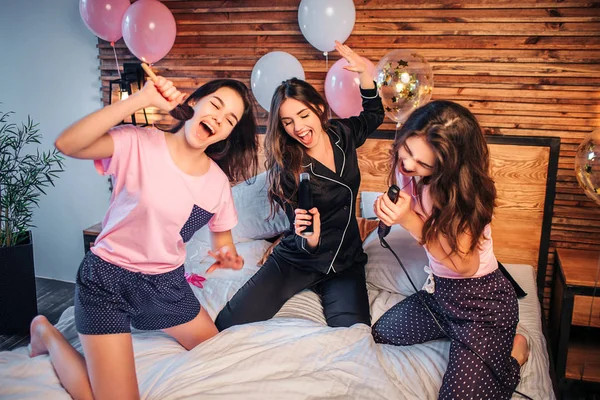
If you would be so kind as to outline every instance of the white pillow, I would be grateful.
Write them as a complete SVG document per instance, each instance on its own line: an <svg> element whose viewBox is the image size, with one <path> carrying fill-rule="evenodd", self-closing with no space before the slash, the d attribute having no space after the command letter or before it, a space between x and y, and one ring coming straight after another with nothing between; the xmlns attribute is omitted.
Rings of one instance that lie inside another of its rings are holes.
<svg viewBox="0 0 600 400"><path fill-rule="evenodd" d="M360 203L361 215L363 218L372 219L376 219L377 217L373 210L373 205L377 197L383 193L381 192L377 192L363 191L359 194L361 194L361 199Z"/></svg>
<svg viewBox="0 0 600 400"><path fill-rule="evenodd" d="M232 188L233 198L236 210L238 214L238 223L233 229L234 240L242 241L246 240L266 239L274 237L282 233L288 226L288 220L283 210L279 209L273 219L267 219L270 213L270 207L267 194L267 186L266 171L256 176L255 182L248 184L244 182L236 185Z"/></svg>
<svg viewBox="0 0 600 400"><path fill-rule="evenodd" d="M414 290L402 268L389 249L382 247L376 229L363 242L364 249L368 256L368 261L366 267L366 277L367 283L378 289L407 296L414 294ZM399 225L394 225L385 239L401 260L417 289L421 289L427 278L428 274L423 269L429 262L424 248L403 228Z"/></svg>
<svg viewBox="0 0 600 400"><path fill-rule="evenodd" d="M238 223L232 230L233 239L235 244L260 239L266 239L274 237L282 233L288 226L288 221L284 212L280 208L273 219L266 220L270 212L270 208L267 195L266 178L266 173L264 172L256 176L255 181L250 184L243 182L233 187L232 192L235 207L238 214ZM211 235L207 224L195 233L186 246L188 262L201 262L206 258L211 247Z"/></svg>

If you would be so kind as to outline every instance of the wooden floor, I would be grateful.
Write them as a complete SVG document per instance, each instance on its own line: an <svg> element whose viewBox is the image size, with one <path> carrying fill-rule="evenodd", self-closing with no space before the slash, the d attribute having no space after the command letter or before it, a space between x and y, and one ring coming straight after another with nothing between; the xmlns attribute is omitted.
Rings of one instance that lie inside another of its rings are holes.
<svg viewBox="0 0 600 400"><path fill-rule="evenodd" d="M58 321L63 311L73 304L75 284L66 282L43 278L36 278L36 284L38 303L38 310L39 314L46 316L53 325ZM29 341L29 335L24 336L18 335L0 335L0 351L11 350L18 347L28 345Z"/></svg>

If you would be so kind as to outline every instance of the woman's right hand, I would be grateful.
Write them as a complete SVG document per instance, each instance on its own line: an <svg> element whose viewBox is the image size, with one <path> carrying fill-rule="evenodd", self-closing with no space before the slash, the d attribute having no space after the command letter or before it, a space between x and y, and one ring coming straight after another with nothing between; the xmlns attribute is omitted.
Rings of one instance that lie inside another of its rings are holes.
<svg viewBox="0 0 600 400"><path fill-rule="evenodd" d="M295 209L295 222L294 220L295 232L296 234L305 238L308 244L311 248L315 248L318 246L320 235L320 214L317 208L313 206L313 208L309 210L299 209ZM303 234L303 233L308 225L313 225L313 234L309 235Z"/></svg>
<svg viewBox="0 0 600 400"><path fill-rule="evenodd" d="M153 106L165 111L169 111L176 107L183 99L183 94L174 87L172 82L162 77L157 77L155 81L148 81L143 88L125 100L116 102L90 114L76 122L63 131L55 142L56 148L64 154L76 158L97 160L112 157L114 150L114 144L111 136L106 133L126 117L143 108Z"/></svg>
<svg viewBox="0 0 600 400"><path fill-rule="evenodd" d="M136 95L143 96L148 103L148 106L153 106L165 111L170 111L183 101L184 95L174 86L173 82L161 76L157 76L155 81L149 79L144 86Z"/></svg>
<svg viewBox="0 0 600 400"><path fill-rule="evenodd" d="M393 226L394 224L398 224L406 228L407 219L409 219L414 213L411 206L412 199L410 195L403 191L399 191L399 197L396 203L392 202L386 192L377 197L373 207L375 213L382 223L388 226Z"/></svg>

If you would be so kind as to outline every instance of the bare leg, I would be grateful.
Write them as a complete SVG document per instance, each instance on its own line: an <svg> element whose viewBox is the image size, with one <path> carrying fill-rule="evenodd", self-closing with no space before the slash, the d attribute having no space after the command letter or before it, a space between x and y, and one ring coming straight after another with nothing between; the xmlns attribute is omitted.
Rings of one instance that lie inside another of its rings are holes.
<svg viewBox="0 0 600 400"><path fill-rule="evenodd" d="M528 359L530 351L525 336L520 334L516 334L513 342L513 346L511 356L517 360L521 367Z"/></svg>
<svg viewBox="0 0 600 400"><path fill-rule="evenodd" d="M86 357L86 363L95 400L116 399L140 399L135 367L132 339L130 333L121 333L119 334L93 335L79 335Z"/></svg>
<svg viewBox="0 0 600 400"><path fill-rule="evenodd" d="M61 383L68 393L75 399L93 399L92 391L88 376L85 359L45 317L40 315L34 318L31 324L31 352L30 356L33 357L44 354L49 354L51 362Z"/></svg>
<svg viewBox="0 0 600 400"><path fill-rule="evenodd" d="M188 350L190 350L204 341L209 339L217 334L218 331L214 323L204 308L202 308L199 314L192 320L184 324L162 330L173 337L184 347Z"/></svg>

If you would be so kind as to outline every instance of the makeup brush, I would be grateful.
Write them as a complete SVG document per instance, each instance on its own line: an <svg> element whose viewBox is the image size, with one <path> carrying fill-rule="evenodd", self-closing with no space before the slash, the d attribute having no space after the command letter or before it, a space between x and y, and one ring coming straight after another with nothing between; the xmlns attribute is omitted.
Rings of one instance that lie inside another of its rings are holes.
<svg viewBox="0 0 600 400"><path fill-rule="evenodd" d="M194 114L194 109L188 104L179 104L173 109L168 113L173 117L178 120L182 121L186 121L192 118ZM146 63L142 63L141 65L144 70L147 74L152 80L154 82L156 82L157 78L156 74L154 73Z"/></svg>

